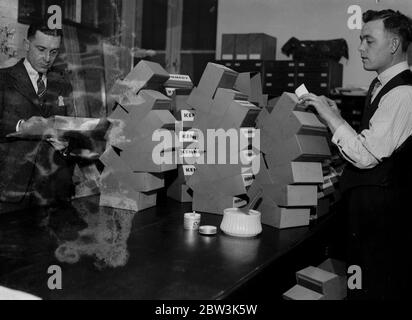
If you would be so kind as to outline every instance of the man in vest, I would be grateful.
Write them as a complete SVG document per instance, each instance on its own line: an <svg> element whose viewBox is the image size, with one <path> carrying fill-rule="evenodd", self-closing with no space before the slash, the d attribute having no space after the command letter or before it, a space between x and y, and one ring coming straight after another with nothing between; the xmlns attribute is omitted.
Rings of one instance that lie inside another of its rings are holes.
<svg viewBox="0 0 412 320"><path fill-rule="evenodd" d="M359 49L365 71L377 71L377 77L373 81L368 92L360 131L356 132L341 117L335 103L330 99L309 94L300 97L306 106L313 106L334 134L332 140L348 163L342 175L340 183L344 196L344 205L349 224L348 241L348 265L358 265L362 271L362 288L358 290L348 290L348 298L353 299L389 299L404 298L411 295L410 264L408 264L411 239L409 228L412 214L412 209L404 205L409 205L408 200L412 195L411 189L412 139L412 75L407 62L407 49L412 40L412 20L400 13L392 10L373 11L369 10L363 14L364 25L361 32L361 43Z"/></svg>

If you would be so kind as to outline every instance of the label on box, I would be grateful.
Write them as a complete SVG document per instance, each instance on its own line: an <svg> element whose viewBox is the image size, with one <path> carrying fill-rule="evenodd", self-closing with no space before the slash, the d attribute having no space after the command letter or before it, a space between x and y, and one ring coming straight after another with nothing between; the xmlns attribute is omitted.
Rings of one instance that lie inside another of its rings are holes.
<svg viewBox="0 0 412 320"><path fill-rule="evenodd" d="M174 94L176 89L172 88L165 88L166 90L166 94L168 97L172 97Z"/></svg>
<svg viewBox="0 0 412 320"><path fill-rule="evenodd" d="M233 60L233 54L222 54L222 60Z"/></svg>
<svg viewBox="0 0 412 320"><path fill-rule="evenodd" d="M188 148L190 149L179 149L179 157L183 158L187 158L200 157L200 151L197 149L192 149Z"/></svg>
<svg viewBox="0 0 412 320"><path fill-rule="evenodd" d="M183 165L182 168L183 166L183 171L185 176L192 176L196 170L196 167L192 165Z"/></svg>
<svg viewBox="0 0 412 320"><path fill-rule="evenodd" d="M242 177L244 184L245 187L248 187L252 185L254 180L254 175L251 173L244 173L243 172Z"/></svg>
<svg viewBox="0 0 412 320"><path fill-rule="evenodd" d="M175 74L170 74L169 82L170 81L176 81L187 82L191 82L191 78L187 75Z"/></svg>
<svg viewBox="0 0 412 320"><path fill-rule="evenodd" d="M244 206L247 205L247 201L243 199L235 197L233 197L233 208L239 208Z"/></svg>
<svg viewBox="0 0 412 320"><path fill-rule="evenodd" d="M247 54L237 54L236 56L236 60L247 60Z"/></svg>
<svg viewBox="0 0 412 320"><path fill-rule="evenodd" d="M261 55L259 54L250 54L249 57L250 60L261 60Z"/></svg>
<svg viewBox="0 0 412 320"><path fill-rule="evenodd" d="M183 143L184 142L197 142L197 137L196 132L192 131L182 131L180 132L179 133L179 141Z"/></svg>
<svg viewBox="0 0 412 320"><path fill-rule="evenodd" d="M181 117L182 121L193 122L194 120L195 114L192 112L188 110L181 110Z"/></svg>

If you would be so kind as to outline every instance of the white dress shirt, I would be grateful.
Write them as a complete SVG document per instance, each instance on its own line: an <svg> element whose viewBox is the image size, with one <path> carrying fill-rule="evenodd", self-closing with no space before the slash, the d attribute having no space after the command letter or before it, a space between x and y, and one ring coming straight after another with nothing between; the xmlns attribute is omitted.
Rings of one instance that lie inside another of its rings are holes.
<svg viewBox="0 0 412 320"><path fill-rule="evenodd" d="M408 137L412 135L412 86L406 85L399 86L391 90L382 97L375 113L371 119L369 129L365 129L359 134L346 122L339 126L333 135L332 142L337 145L344 158L360 169L366 169L373 168L385 158L391 156L393 152L405 142ZM378 94L381 89L395 76L404 71L410 69L406 61L389 68L380 74L378 78L381 84L372 97L372 101Z"/></svg>
<svg viewBox="0 0 412 320"><path fill-rule="evenodd" d="M37 82L39 78L39 73L35 70L27 59L24 59L23 64L27 72L35 91L37 94L38 88ZM45 85L47 88L47 79L46 74L43 74L42 78ZM23 120L19 120L16 126L16 132L19 131L20 124L24 121Z"/></svg>

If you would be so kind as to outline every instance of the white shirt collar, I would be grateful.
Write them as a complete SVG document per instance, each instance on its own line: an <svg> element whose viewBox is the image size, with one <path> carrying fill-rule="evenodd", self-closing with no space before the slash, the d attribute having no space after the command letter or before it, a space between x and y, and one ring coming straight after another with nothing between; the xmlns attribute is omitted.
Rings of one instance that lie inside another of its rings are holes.
<svg viewBox="0 0 412 320"><path fill-rule="evenodd" d="M24 65L26 69L30 79L36 92L37 92L38 88L37 85L37 81L39 77L39 74L33 67L27 59L26 57L23 62L23 66ZM43 74L42 78L46 86L47 86L47 79L46 74Z"/></svg>
<svg viewBox="0 0 412 320"><path fill-rule="evenodd" d="M404 71L409 69L409 64L405 61L403 61L387 69L380 74L378 76L379 81L381 82L382 86L384 86L394 77L400 73Z"/></svg>

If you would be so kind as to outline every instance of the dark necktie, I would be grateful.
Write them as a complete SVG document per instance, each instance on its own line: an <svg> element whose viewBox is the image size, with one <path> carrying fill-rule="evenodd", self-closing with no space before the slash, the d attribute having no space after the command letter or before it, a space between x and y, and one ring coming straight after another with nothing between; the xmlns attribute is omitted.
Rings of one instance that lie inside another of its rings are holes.
<svg viewBox="0 0 412 320"><path fill-rule="evenodd" d="M372 82L369 88L365 101L365 106L363 111L363 115L360 128L360 131L369 128L369 122L372 116L374 111L372 109L372 98L377 89L381 86L381 83L377 77L372 81Z"/></svg>
<svg viewBox="0 0 412 320"><path fill-rule="evenodd" d="M43 75L43 73L39 73L39 79L38 77L37 83L38 89L37 94L39 97L40 99L44 95L46 91L46 87L42 77Z"/></svg>
<svg viewBox="0 0 412 320"><path fill-rule="evenodd" d="M372 98L374 94L381 84L378 78L376 77L372 82L369 88L366 99L366 106L368 107L371 103Z"/></svg>

